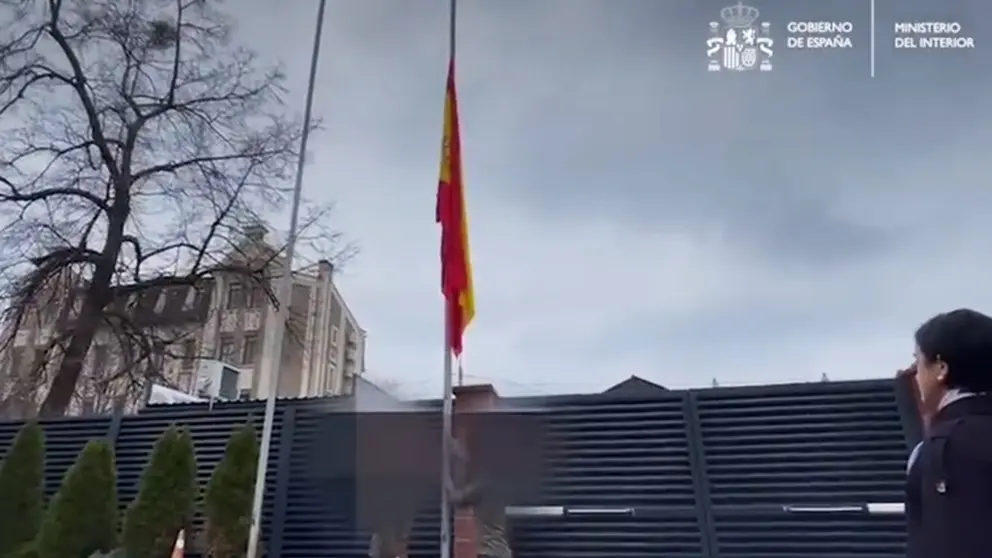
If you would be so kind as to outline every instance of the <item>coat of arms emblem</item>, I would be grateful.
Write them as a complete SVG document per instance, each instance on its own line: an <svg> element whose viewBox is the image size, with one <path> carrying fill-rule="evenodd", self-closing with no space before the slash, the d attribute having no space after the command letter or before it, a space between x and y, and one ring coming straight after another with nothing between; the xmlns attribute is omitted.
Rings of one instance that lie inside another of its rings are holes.
<svg viewBox="0 0 992 558"><path fill-rule="evenodd" d="M771 61L773 40L770 35L770 24L766 22L757 23L760 13L758 9L739 3L735 5L722 9L720 14L723 24L714 21L709 24L711 36L707 41L708 70L712 72L724 70L737 71L746 71L758 68L762 71L770 71L772 67Z"/></svg>

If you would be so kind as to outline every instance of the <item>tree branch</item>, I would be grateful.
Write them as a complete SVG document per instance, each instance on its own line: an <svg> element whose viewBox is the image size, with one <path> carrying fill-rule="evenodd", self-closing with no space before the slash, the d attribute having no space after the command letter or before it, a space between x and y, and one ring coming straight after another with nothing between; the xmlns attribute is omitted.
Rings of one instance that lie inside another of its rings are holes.
<svg viewBox="0 0 992 558"><path fill-rule="evenodd" d="M9 27L0 28L0 114L6 125L0 129L0 299L4 304L3 353L9 353L19 330L59 340L43 383L34 387L44 415L60 415L94 393L128 399L151 378L164 378L162 366L175 356L174 345L206 326L195 322L165 323L132 303L176 290L236 280L263 288L271 302L279 304L270 284L286 248L276 241L247 235L248 230L281 214L290 200L302 122L284 107L284 77L278 68L263 66L252 51L235 44L231 19L212 2L175 0L170 14L163 14L161 0L67 2L48 0L46 14L24 4ZM334 259L338 267L354 250L326 225L330 205L306 200L296 251L302 259ZM102 377L84 369L92 352L109 341L122 364Z"/></svg>

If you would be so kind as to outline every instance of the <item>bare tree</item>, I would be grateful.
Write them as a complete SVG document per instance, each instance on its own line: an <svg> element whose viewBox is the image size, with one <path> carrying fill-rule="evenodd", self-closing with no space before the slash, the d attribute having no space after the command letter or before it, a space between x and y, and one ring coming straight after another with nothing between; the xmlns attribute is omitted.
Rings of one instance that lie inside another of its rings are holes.
<svg viewBox="0 0 992 558"><path fill-rule="evenodd" d="M122 373L137 382L161 367L157 359L181 339L181 333L166 325L137 318L143 300L168 288L193 288L218 275L237 274L273 298L269 284L282 248L256 250L244 242L243 232L282 210L289 196L301 123L283 105L283 75L276 69L263 67L252 51L233 44L231 22L211 1L195 0L0 0L0 234L0 277L6 298L7 345L24 323L45 314L54 325L42 359L36 359L28 389L38 386L41 370L51 375L41 382L49 387L38 412L42 415L63 415L74 396L85 360L98 331L111 331L129 357ZM307 203L302 219L311 250L325 257L344 255L338 236L322 227L329 207ZM52 317L50 307L71 308Z"/></svg>

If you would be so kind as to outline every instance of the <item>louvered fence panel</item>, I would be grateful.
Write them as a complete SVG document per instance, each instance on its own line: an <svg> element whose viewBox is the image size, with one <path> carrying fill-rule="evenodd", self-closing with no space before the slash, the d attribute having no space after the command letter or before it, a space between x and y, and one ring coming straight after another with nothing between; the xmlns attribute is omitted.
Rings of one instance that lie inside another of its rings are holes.
<svg viewBox="0 0 992 558"><path fill-rule="evenodd" d="M57 491L66 472L70 468L85 445L90 440L107 436L110 431L111 419L106 416L96 418L72 418L43 421L41 423L45 433L46 454L45 459L45 492L49 498ZM23 422L0 422L0 456L5 455Z"/></svg>
<svg viewBox="0 0 992 558"><path fill-rule="evenodd" d="M545 413L548 442L553 451L545 505L592 506L645 506L664 507L679 506L690 508L694 507L694 495L681 396L661 400L592 402L549 408Z"/></svg>
<svg viewBox="0 0 992 558"><path fill-rule="evenodd" d="M815 515L755 514L749 515L731 514L724 516L716 515L717 541L720 558L904 558L905 524L902 516L879 516L835 514Z"/></svg>
<svg viewBox="0 0 992 558"><path fill-rule="evenodd" d="M11 445L16 435L23 423L20 421L7 421L3 422L0 422L0 454L5 456Z"/></svg>
<svg viewBox="0 0 992 558"><path fill-rule="evenodd" d="M293 430L293 442L288 463L287 506L282 530L283 542L280 557L285 558L367 558L370 533L359 526L356 517L356 509L360 504L354 477L341 476L340 454L345 454L348 459L354 459L356 415L344 412L308 411L297 412ZM414 521L409 548L411 558L428 558L438 556L440 536L440 503L427 501ZM330 470L334 462L334 475L324 475L320 468L320 459L326 459ZM396 455L397 463L401 464L404 456ZM334 447L328 447L328 440L335 440ZM440 440L440 423L436 436Z"/></svg>
<svg viewBox="0 0 992 558"><path fill-rule="evenodd" d="M212 473L224 454L227 442L233 432L251 420L260 436L264 409L260 402L242 403L221 403L209 407L205 405L166 405L149 407L136 416L125 417L122 421L117 443L118 483L121 502L125 505L132 500L137 493L140 479L156 440L172 424L185 427L189 430L194 440L198 471L198 482L201 488L205 489ZM279 456L282 440L279 434L283 426L284 404L277 411L269 461L263 512L263 546L271 537L271 521Z"/></svg>
<svg viewBox="0 0 992 558"><path fill-rule="evenodd" d="M544 557L652 557L661 556L695 558L701 555L701 540L681 396L667 396L646 400L593 397L549 404L544 412L550 463L544 489L544 506L563 506L584 512L583 516L567 516L559 518L521 518L514 521L515 543L521 556Z"/></svg>
<svg viewBox="0 0 992 558"><path fill-rule="evenodd" d="M513 522L514 546L517 558L646 558L650 557L697 558L701 556L700 537L695 517L688 515L676 515L668 518L608 517L527 519Z"/></svg>
<svg viewBox="0 0 992 558"><path fill-rule="evenodd" d="M817 509L826 506L858 506L872 502L903 502L906 448L892 381L878 381L703 390L696 392L697 407L709 494L720 557L725 558L758 558L895 557L903 555L903 520L902 516L872 517L865 514Z"/></svg>
<svg viewBox="0 0 992 558"><path fill-rule="evenodd" d="M806 514L785 512L785 506L827 506L902 501L906 445L891 381L881 381L698 390L638 398L607 396L558 397L537 401L546 425L549 466L541 501L526 504L567 507L585 514L512 520L517 555L526 558L582 557L595 558L698 558L894 558L902 556L904 541L902 516L871 516L848 512ZM270 459L263 524L266 546L281 558L362 558L367 552L368 534L355 528L356 487L353 479L339 478L334 485L320 485L315 478L313 456L325 452L353 452L355 447L322 447L321 422L334 407L325 400L280 400ZM115 432L121 505L129 503L156 438L172 423L189 426L196 442L200 484L205 486L233 430L251 419L261 431L263 402L236 402L213 405L157 406L123 419L117 429L110 418L66 419L44 423L48 444L46 478L50 495L87 440ZM411 545L412 558L435 558L438 552L439 518L436 504L431 504L416 518ZM0 423L0 455L7 451L20 423Z"/></svg>

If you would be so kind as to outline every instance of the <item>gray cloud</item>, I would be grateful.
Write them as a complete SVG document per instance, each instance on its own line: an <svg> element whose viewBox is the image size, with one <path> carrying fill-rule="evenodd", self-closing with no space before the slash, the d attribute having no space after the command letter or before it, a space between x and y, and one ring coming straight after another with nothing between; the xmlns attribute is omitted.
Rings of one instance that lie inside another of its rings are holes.
<svg viewBox="0 0 992 558"><path fill-rule="evenodd" d="M877 0L876 79L869 79L868 2L765 1L755 3L780 32L787 20L836 19L855 23L855 48L850 51L794 52L776 48L775 71L764 75L709 74L705 66L706 26L728 2L545 0L461 4L458 72L479 314L467 337L466 369L471 378L492 380L503 392L597 390L634 373L668 385L805 380L889 375L910 358L912 328L931 313L960 305L990 308L989 226L984 217L992 200L985 169L992 116L984 97L989 85L992 33L976 24L989 9L972 1ZM438 285L438 232L433 220L446 49L446 2L338 1L330 3L317 104L329 127L316 138L305 184L310 195L337 200L340 225L364 250L338 280L368 332L371 373L395 380L417 395L439 392L441 356L441 303ZM253 0L244 4L242 34L268 55L287 61L296 99L302 97L315 6L277 7ZM890 48L894 19L957 19L979 42L975 52L897 52Z"/></svg>

